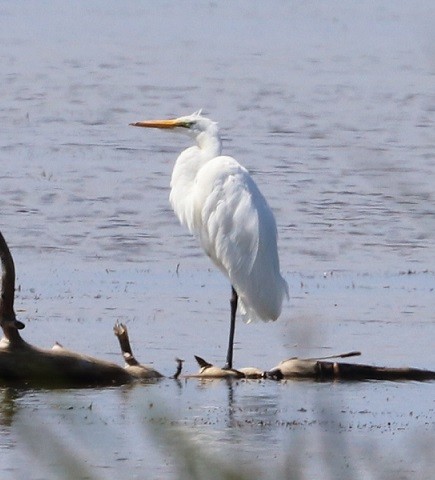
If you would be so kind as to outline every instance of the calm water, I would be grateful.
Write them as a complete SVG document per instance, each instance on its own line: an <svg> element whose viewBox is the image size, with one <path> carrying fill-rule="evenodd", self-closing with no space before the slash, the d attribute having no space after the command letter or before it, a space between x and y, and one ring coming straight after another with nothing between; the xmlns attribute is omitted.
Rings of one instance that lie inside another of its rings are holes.
<svg viewBox="0 0 435 480"><path fill-rule="evenodd" d="M435 234L435 8L431 2L256 2L189 2L1 2L0 9L1 107L0 227L13 250L20 288L16 304L28 341L46 347L57 341L71 348L121 362L111 325L118 319L128 323L136 356L168 375L173 373L176 355L186 359L185 371L195 371L194 352L221 365L227 340L229 287L171 213L168 201L170 172L177 153L186 146L186 138L128 127L130 121L190 113L200 108L221 125L225 152L238 158L251 172L277 215L282 271L290 283L291 296L278 323L238 325L235 365L255 365L268 369L287 356L310 356L359 349L366 363L435 368L434 260ZM191 434L193 443L224 458L235 451L241 465L272 476L297 463L306 474L347 478L355 469L363 479L375 472L395 472L396 478L425 477L421 471L434 449L435 384L389 383L334 384L242 382L235 384L164 381L157 385L86 391L1 391L0 475L2 479L59 478L58 463L69 462L61 452L72 452L82 458L86 469L71 475L80 478L176 478L177 456L153 425ZM47 440L42 447L35 439L40 432Z"/></svg>

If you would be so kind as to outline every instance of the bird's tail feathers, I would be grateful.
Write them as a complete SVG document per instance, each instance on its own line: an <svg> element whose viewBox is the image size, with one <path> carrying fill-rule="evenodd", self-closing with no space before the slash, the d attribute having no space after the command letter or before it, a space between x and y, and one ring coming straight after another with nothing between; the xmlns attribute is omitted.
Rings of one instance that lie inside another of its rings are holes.
<svg viewBox="0 0 435 480"><path fill-rule="evenodd" d="M289 299L289 288L285 279L281 276L273 288L258 288L251 292L247 291L243 292L242 289L238 289L236 284L235 287L239 297L239 310L242 315L244 321L247 323L260 320L265 322L277 320L281 313L284 298Z"/></svg>

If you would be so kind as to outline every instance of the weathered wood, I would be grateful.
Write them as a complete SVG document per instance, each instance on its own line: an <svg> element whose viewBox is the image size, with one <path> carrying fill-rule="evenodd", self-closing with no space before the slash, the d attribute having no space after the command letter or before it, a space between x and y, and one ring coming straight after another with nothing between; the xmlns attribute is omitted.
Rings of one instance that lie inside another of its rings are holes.
<svg viewBox="0 0 435 480"><path fill-rule="evenodd" d="M114 332L118 339L125 362L126 362L125 369L128 373L137 378L144 379L156 379L161 378L164 376L149 366L141 364L137 361L132 352L129 340L127 328L124 324L117 323L114 327Z"/></svg>
<svg viewBox="0 0 435 480"><path fill-rule="evenodd" d="M246 376L241 372L234 369L226 369L215 366L209 363L202 358L195 355L195 358L200 367L199 372L194 374L186 375L185 378L200 378L209 379L213 378L217 379L230 378L236 379L239 378L243 378Z"/></svg>
<svg viewBox="0 0 435 480"><path fill-rule="evenodd" d="M354 351L336 355L331 355L322 357L302 359L295 357L282 361L275 367L267 372L264 373L267 378L277 379L297 377L306 378L316 378L317 374L318 362L331 359L352 357L361 355L361 353L357 351Z"/></svg>
<svg viewBox="0 0 435 480"><path fill-rule="evenodd" d="M133 355L126 326L117 323L114 328L126 364L124 368L116 364L68 350L57 344L50 350L38 348L26 342L21 336L19 330L24 329L24 324L17 319L14 311L15 269L13 259L5 240L0 231L0 258L2 269L0 292L0 325L5 336L0 342L0 383L13 383L22 385L62 387L119 385L139 380L155 380L162 378L161 374L150 366L140 364ZM267 372L253 367L238 369L226 369L214 366L200 357L195 357L200 366L199 372L184 378L225 379L256 378L267 378L276 380L302 378L324 381L343 380L435 380L435 371L407 368L392 368L339 362L326 360L360 355L359 351L340 355L318 358L301 359L295 358L286 360ZM183 360L177 359L177 369L173 378L178 378L181 372Z"/></svg>
<svg viewBox="0 0 435 480"><path fill-rule="evenodd" d="M407 380L422 381L435 380L435 371L426 370L414 368L398 368L371 366L369 365L332 362L318 362L317 369L317 378L321 380L400 380Z"/></svg>
<svg viewBox="0 0 435 480"><path fill-rule="evenodd" d="M248 367L237 369L230 369L218 367L211 364L202 358L195 355L195 358L200 367L199 372L192 374L184 375L184 378L193 378L216 379L221 379L225 378L232 379L244 378L255 379L265 378L265 372L259 368L253 367Z"/></svg>
<svg viewBox="0 0 435 480"><path fill-rule="evenodd" d="M412 368L392 368L340 362L324 361L328 359L353 357L361 354L358 352L350 352L339 355L332 355L327 357L302 359L296 357L281 362L275 367L268 371L264 371L252 367L228 370L212 365L201 357L195 356L200 368L198 373L184 376L185 378L226 379L238 379L242 378L282 380L289 379L309 379L317 381L331 381L340 380L353 381L376 380L407 380L422 381L435 380L435 371Z"/></svg>
<svg viewBox="0 0 435 480"><path fill-rule="evenodd" d="M0 258L2 268L0 306L0 325L5 336L0 342L0 382L11 382L23 385L52 386L61 386L70 387L77 386L116 385L128 383L140 379L154 379L162 377L160 373L150 367L142 365L135 359L132 353L128 338L127 329L123 326L115 326L115 333L120 341L121 349L127 364L125 369L114 363L70 351L57 344L51 350L38 348L26 342L21 336L19 332L25 325L16 319L14 308L15 274L14 264L11 253L3 236L0 231Z"/></svg>
<svg viewBox="0 0 435 480"><path fill-rule="evenodd" d="M5 338L0 343L0 382L35 386L58 387L95 386L118 385L130 382L134 379L131 374L123 368L113 363L67 350L57 345L50 350L37 348L23 341L20 345L8 342Z"/></svg>
<svg viewBox="0 0 435 480"><path fill-rule="evenodd" d="M244 367L237 370L243 374L245 378L250 379L258 379L265 378L265 372L262 370L256 367Z"/></svg>
<svg viewBox="0 0 435 480"><path fill-rule="evenodd" d="M182 371L184 360L181 359L177 357L176 359L177 365L176 371L174 374L173 378L177 380L179 377Z"/></svg>
<svg viewBox="0 0 435 480"><path fill-rule="evenodd" d="M305 359L293 358L284 361L266 373L266 377L277 380L301 378L318 380L322 381L341 380L353 381L370 380L413 380L418 381L435 380L435 371L425 370L413 368L399 368L383 367L352 363L336 362L325 361L320 359ZM338 357L344 357L349 356L349 354L345 354Z"/></svg>
<svg viewBox="0 0 435 480"><path fill-rule="evenodd" d="M21 340L17 329L24 329L24 324L16 319L14 308L15 284L15 268L12 256L5 240L1 232L0 233L0 257L2 268L0 303L0 324L6 338L18 344Z"/></svg>

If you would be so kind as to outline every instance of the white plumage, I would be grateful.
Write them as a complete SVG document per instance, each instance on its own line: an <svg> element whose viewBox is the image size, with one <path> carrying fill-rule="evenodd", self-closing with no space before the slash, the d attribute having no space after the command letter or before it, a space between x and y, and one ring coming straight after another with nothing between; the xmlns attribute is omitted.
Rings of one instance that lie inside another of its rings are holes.
<svg viewBox="0 0 435 480"><path fill-rule="evenodd" d="M205 252L229 279L233 288L232 313L230 335L226 366L232 369L232 355L235 315L238 297L242 313L247 321L259 319L266 321L276 320L281 313L283 298L288 295L288 287L280 272L277 244L277 229L272 211L247 170L233 158L228 156L221 156L221 141L216 123L204 117L199 112L172 120L145 121L131 124L135 126L170 129L187 133L196 140L197 145L184 150L177 159L172 173L171 184L170 202L181 223L187 227L198 239Z"/></svg>

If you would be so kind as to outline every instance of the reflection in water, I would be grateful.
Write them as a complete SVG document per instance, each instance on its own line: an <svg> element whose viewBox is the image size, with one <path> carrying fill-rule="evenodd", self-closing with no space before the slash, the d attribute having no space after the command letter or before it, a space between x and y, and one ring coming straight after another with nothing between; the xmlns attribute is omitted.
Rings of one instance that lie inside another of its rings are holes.
<svg viewBox="0 0 435 480"><path fill-rule="evenodd" d="M227 424L228 428L234 427L235 423L234 413L235 409L234 402L234 395L233 380L231 379L226 379L225 381L227 385L228 391L228 422Z"/></svg>
<svg viewBox="0 0 435 480"><path fill-rule="evenodd" d="M14 420L20 409L20 402L22 398L25 401L26 392L10 387L0 388L0 451L7 449L13 449L17 447L17 442L14 428Z"/></svg>
<svg viewBox="0 0 435 480"><path fill-rule="evenodd" d="M402 432L410 432L423 421L428 427L420 431L420 436L429 438L434 423L426 410L431 401L430 395L424 395L426 401L418 405L407 401L423 388L417 384L373 383L368 398L366 385L358 383L315 384L311 382L223 381L199 381L190 379L182 382L182 391L178 382L171 380L152 385L140 384L120 388L59 391L3 392L9 400L8 411L14 410L7 430L13 433L13 442L3 440L3 446L15 445L18 457L26 457L30 463L15 462L15 457L11 457L12 470L23 478L46 478L56 472L56 478L63 478L66 466L80 478L93 477L114 478L118 475L155 472L167 478L180 478L172 474L195 463L200 470L212 464L221 468L237 468L240 473L255 468L258 476L270 472L322 472L327 465L331 478L342 478L343 472L352 472L355 467L371 470L370 464L355 463L355 444L361 453L390 468L386 443L380 450L373 450L357 432L370 434L370 442L390 442ZM21 404L19 410L15 404L18 398ZM397 438L391 446L395 449ZM397 450L391 454L396 459Z"/></svg>
<svg viewBox="0 0 435 480"><path fill-rule="evenodd" d="M9 387L4 388L0 389L0 425L5 433L12 424L15 415L19 408L18 408L16 400L24 396L23 392Z"/></svg>

